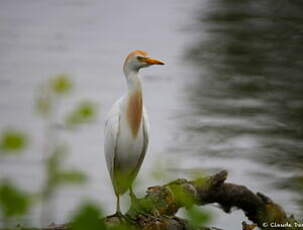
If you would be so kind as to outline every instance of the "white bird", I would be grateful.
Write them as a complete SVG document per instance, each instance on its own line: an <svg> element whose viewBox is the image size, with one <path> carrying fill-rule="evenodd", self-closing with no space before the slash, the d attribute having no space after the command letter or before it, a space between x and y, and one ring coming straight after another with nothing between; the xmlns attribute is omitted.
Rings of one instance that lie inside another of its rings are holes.
<svg viewBox="0 0 303 230"><path fill-rule="evenodd" d="M139 71L142 68L154 65L165 65L162 61L157 60L150 57L147 52L140 50L135 50L127 56L123 66L124 74L126 78L128 89L127 93L114 104L108 116L105 126L105 138L104 149L108 171L109 171L117 200L115 215L120 216L122 215L120 209L119 196L123 194L129 189L130 191L130 195L134 197L132 189L132 185L136 177L144 159L148 144L149 138L149 130L148 117L143 104L143 93Z"/></svg>

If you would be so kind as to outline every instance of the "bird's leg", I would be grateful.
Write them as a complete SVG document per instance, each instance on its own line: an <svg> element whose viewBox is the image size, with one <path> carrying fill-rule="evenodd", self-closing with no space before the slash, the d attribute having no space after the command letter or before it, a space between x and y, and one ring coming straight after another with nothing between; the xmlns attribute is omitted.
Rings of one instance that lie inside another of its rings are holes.
<svg viewBox="0 0 303 230"><path fill-rule="evenodd" d="M117 201L116 204L116 210L115 214L109 216L106 218L114 218L112 217L118 218L121 223L124 222L129 222L128 218L121 213L120 206L120 199L119 194L116 194Z"/></svg>
<svg viewBox="0 0 303 230"><path fill-rule="evenodd" d="M116 208L116 214L115 212L114 216L121 217L123 216L120 209L120 198L118 194L115 196L117 197Z"/></svg>
<svg viewBox="0 0 303 230"><path fill-rule="evenodd" d="M141 202L140 204L140 199L136 197L136 196L133 191L132 186L131 186L129 190L129 194L131 199L131 204L134 210L136 210L136 212L143 216L146 216L144 205L142 206Z"/></svg>
<svg viewBox="0 0 303 230"><path fill-rule="evenodd" d="M120 199L119 194L116 194L117 201L116 202L116 210L115 214L109 216L110 218L113 217L118 217L120 219L124 218L123 217L123 216L120 209Z"/></svg>
<svg viewBox="0 0 303 230"><path fill-rule="evenodd" d="M131 202L134 203L132 202L137 202L138 199L135 195L133 191L132 186L130 187L130 191L129 195L130 193Z"/></svg>
<svg viewBox="0 0 303 230"><path fill-rule="evenodd" d="M135 207L137 208L135 209L141 209L140 206L140 201L136 196L133 191L132 186L131 186L129 190L130 190L129 193L131 201L132 206Z"/></svg>

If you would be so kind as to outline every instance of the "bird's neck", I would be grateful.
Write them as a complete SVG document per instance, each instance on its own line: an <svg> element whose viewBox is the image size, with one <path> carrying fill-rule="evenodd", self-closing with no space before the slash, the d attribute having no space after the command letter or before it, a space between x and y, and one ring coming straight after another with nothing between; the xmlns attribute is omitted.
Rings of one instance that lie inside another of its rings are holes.
<svg viewBox="0 0 303 230"><path fill-rule="evenodd" d="M132 94L133 92L140 91L142 90L141 81L139 73L140 72L136 70L132 70L124 69L124 73L126 77L128 89L128 94Z"/></svg>
<svg viewBox="0 0 303 230"><path fill-rule="evenodd" d="M136 137L141 123L143 110L143 103L142 92L141 81L139 77L138 71L131 71L125 73L127 80L128 87L127 114L127 120L132 133L134 137Z"/></svg>

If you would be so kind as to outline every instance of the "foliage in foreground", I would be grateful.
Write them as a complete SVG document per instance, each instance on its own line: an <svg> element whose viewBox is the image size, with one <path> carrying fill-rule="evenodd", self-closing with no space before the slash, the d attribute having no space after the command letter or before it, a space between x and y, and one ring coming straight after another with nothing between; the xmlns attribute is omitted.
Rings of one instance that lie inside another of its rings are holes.
<svg viewBox="0 0 303 230"><path fill-rule="evenodd" d="M86 177L83 173L76 169L67 169L64 165L64 159L67 155L68 146L58 138L58 131L56 122L56 118L60 103L72 90L74 84L66 74L61 74L51 78L52 79L40 86L36 100L36 104L35 108L38 114L43 120L45 124L44 137L45 139L43 148L43 152L45 173L45 180L42 187L38 193L32 194L25 191L13 182L10 178L0 177L0 216L1 220L0 225L5 228L12 226L12 220L22 223L22 217L29 214L30 209L37 203L36 200L41 200L42 209L41 218L42 223L52 218L52 210L48 210L48 202L56 202L50 198L55 197L57 190L62 186L70 184L80 184L86 182ZM2 131L0 135L0 163L13 155L20 156L29 145L30 139L28 134L18 129L9 127ZM79 103L63 118L63 127L70 128L78 127L89 122L93 122L96 115L96 105L92 102L87 100ZM83 213L93 210L92 206L89 210L87 206L83 208ZM96 208L95 215L99 218L101 215ZM76 216L75 220L80 217Z"/></svg>

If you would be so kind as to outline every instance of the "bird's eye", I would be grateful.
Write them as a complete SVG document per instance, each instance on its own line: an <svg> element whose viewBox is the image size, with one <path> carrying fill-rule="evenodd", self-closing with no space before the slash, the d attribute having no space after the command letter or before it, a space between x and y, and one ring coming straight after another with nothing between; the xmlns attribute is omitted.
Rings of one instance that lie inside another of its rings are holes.
<svg viewBox="0 0 303 230"><path fill-rule="evenodd" d="M142 61L145 59L143 58L145 57L139 56L138 55L137 60Z"/></svg>

